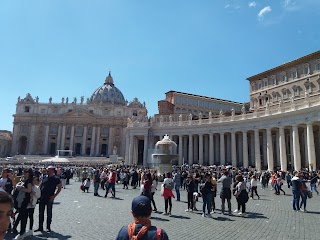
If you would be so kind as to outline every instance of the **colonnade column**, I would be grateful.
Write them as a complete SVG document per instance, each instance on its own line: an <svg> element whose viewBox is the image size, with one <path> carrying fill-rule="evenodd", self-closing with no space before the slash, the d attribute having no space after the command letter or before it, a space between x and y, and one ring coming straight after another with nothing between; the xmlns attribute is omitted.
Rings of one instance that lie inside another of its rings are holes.
<svg viewBox="0 0 320 240"><path fill-rule="evenodd" d="M211 133L209 133L209 165L214 165L214 145L213 134Z"/></svg>
<svg viewBox="0 0 320 240"><path fill-rule="evenodd" d="M90 156L94 156L95 152L94 153L95 142L95 138L96 136L95 131L96 127L94 125L92 128L91 142L90 151Z"/></svg>
<svg viewBox="0 0 320 240"><path fill-rule="evenodd" d="M188 162L188 157L187 159L188 153L188 138L189 137L185 136L183 138L183 160L182 158L183 164L184 164Z"/></svg>
<svg viewBox="0 0 320 240"><path fill-rule="evenodd" d="M48 154L48 148L49 132L49 125L48 123L45 127L45 134L44 139L43 152L44 154Z"/></svg>
<svg viewBox="0 0 320 240"><path fill-rule="evenodd" d="M255 167L257 171L261 171L261 161L260 144L259 131L258 129L254 129L254 141L255 145L254 143L255 149Z"/></svg>
<svg viewBox="0 0 320 240"><path fill-rule="evenodd" d="M301 159L300 150L299 135L298 128L295 124L293 127L292 125L292 129L293 147L294 165L294 170L296 171L300 171L301 167Z"/></svg>
<svg viewBox="0 0 320 240"><path fill-rule="evenodd" d="M183 136L181 135L179 135L179 148L178 152L179 156L179 164L180 166L183 165Z"/></svg>
<svg viewBox="0 0 320 240"><path fill-rule="evenodd" d="M96 151L95 155L98 156L100 155L100 137L101 127L99 126L97 126L96 142L95 146L96 145L95 151Z"/></svg>
<svg viewBox="0 0 320 240"><path fill-rule="evenodd" d="M87 132L87 126L84 126L83 136L82 143L82 148L81 152L83 156L84 155L86 154L86 146Z"/></svg>
<svg viewBox="0 0 320 240"><path fill-rule="evenodd" d="M189 148L188 159L189 165L192 165L193 163L193 136L191 133L189 136Z"/></svg>
<svg viewBox="0 0 320 240"><path fill-rule="evenodd" d="M66 129L66 125L63 125L62 128L61 144L60 146L61 150L65 150L65 141Z"/></svg>
<svg viewBox="0 0 320 240"><path fill-rule="evenodd" d="M110 126L109 129L109 134L108 149L108 155L114 154L113 153L113 147L114 149L113 143L114 145L113 138L113 131L114 131L113 127Z"/></svg>
<svg viewBox="0 0 320 240"><path fill-rule="evenodd" d="M148 134L144 135L144 146L143 161L143 166L147 166L148 149Z"/></svg>
<svg viewBox="0 0 320 240"><path fill-rule="evenodd" d="M249 166L248 152L248 148L247 133L248 132L244 131L242 132L243 142L243 166L246 168L250 167Z"/></svg>
<svg viewBox="0 0 320 240"><path fill-rule="evenodd" d="M235 168L237 165L237 161L236 146L236 134L233 130L231 133L231 158L232 164Z"/></svg>
<svg viewBox="0 0 320 240"><path fill-rule="evenodd" d="M280 160L281 170L286 172L287 170L287 156L286 152L285 135L284 128L285 127L281 126L279 128L279 144L280 150L279 148L280 154Z"/></svg>
<svg viewBox="0 0 320 240"><path fill-rule="evenodd" d="M272 137L271 130L269 127L267 130L266 128L267 136L267 158L268 170L272 170L272 171L274 170L274 166L273 151Z"/></svg>
<svg viewBox="0 0 320 240"><path fill-rule="evenodd" d="M203 156L203 134L200 134L198 135L199 139L199 164L202 165L203 165L204 161Z"/></svg>
<svg viewBox="0 0 320 240"><path fill-rule="evenodd" d="M307 125L307 145L308 155L309 165L309 169L312 170L316 169L316 160L315 151L314 136L312 123L308 122Z"/></svg>
<svg viewBox="0 0 320 240"><path fill-rule="evenodd" d="M220 133L220 165L225 165L225 144L224 133Z"/></svg>
<svg viewBox="0 0 320 240"><path fill-rule="evenodd" d="M71 132L70 141L69 150L72 150L73 152L74 148L74 133L75 129L73 124L71 128Z"/></svg>

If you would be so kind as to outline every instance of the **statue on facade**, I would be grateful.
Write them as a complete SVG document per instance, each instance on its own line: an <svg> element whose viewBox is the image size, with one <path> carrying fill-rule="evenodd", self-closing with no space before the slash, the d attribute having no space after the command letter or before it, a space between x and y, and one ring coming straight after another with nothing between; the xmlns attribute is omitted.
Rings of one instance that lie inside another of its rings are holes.
<svg viewBox="0 0 320 240"><path fill-rule="evenodd" d="M308 91L307 90L306 88L305 93L305 99L307 100L310 96Z"/></svg>
<svg viewBox="0 0 320 240"><path fill-rule="evenodd" d="M231 116L235 116L235 111L233 107L231 110Z"/></svg>
<svg viewBox="0 0 320 240"><path fill-rule="evenodd" d="M212 117L212 112L210 110L209 115L209 119L213 118Z"/></svg>
<svg viewBox="0 0 320 240"><path fill-rule="evenodd" d="M40 102L39 101L39 97L37 95L36 99L36 103Z"/></svg>
<svg viewBox="0 0 320 240"><path fill-rule="evenodd" d="M270 104L269 101L266 101L266 106L265 104L266 110L268 109Z"/></svg>
<svg viewBox="0 0 320 240"><path fill-rule="evenodd" d="M52 101L52 97L49 98L49 102L51 105Z"/></svg>
<svg viewBox="0 0 320 240"><path fill-rule="evenodd" d="M21 99L19 95L18 99L18 103L19 103Z"/></svg>
<svg viewBox="0 0 320 240"><path fill-rule="evenodd" d="M202 119L202 112L199 112L199 119Z"/></svg>
<svg viewBox="0 0 320 240"><path fill-rule="evenodd" d="M115 145L113 148L113 155L117 155L117 147Z"/></svg>
<svg viewBox="0 0 320 240"><path fill-rule="evenodd" d="M279 108L281 108L283 103L283 101L281 97L279 100Z"/></svg>
<svg viewBox="0 0 320 240"><path fill-rule="evenodd" d="M143 103L143 106L145 109L146 105L145 100Z"/></svg>
<svg viewBox="0 0 320 240"><path fill-rule="evenodd" d="M192 114L190 112L188 119L190 122L192 119Z"/></svg>
<svg viewBox="0 0 320 240"><path fill-rule="evenodd" d="M77 102L77 98L75 96L74 99L73 103L76 104Z"/></svg>
<svg viewBox="0 0 320 240"><path fill-rule="evenodd" d="M172 122L173 120L173 119L172 115L169 115L169 122Z"/></svg>
<svg viewBox="0 0 320 240"><path fill-rule="evenodd" d="M255 113L258 109L257 103L255 104L254 105L254 111Z"/></svg>
<svg viewBox="0 0 320 240"><path fill-rule="evenodd" d="M66 100L66 104L68 104L69 98L67 96Z"/></svg>
<svg viewBox="0 0 320 240"><path fill-rule="evenodd" d="M89 104L90 103L90 99L88 98L87 97L86 104Z"/></svg>
<svg viewBox="0 0 320 240"><path fill-rule="evenodd" d="M292 95L291 99L291 103L294 104L294 95Z"/></svg>
<svg viewBox="0 0 320 240"><path fill-rule="evenodd" d="M81 102L82 105L84 101L84 96L81 96L80 100Z"/></svg>
<svg viewBox="0 0 320 240"><path fill-rule="evenodd" d="M222 117L224 116L224 114L222 110L222 108L219 113L219 116Z"/></svg>
<svg viewBox="0 0 320 240"><path fill-rule="evenodd" d="M246 114L246 111L245 104L243 104L241 109L241 113L244 114Z"/></svg>
<svg viewBox="0 0 320 240"><path fill-rule="evenodd" d="M61 103L64 104L65 98L63 96L62 99Z"/></svg>
<svg viewBox="0 0 320 240"><path fill-rule="evenodd" d="M163 122L163 116L161 114L160 118L160 122Z"/></svg>
<svg viewBox="0 0 320 240"><path fill-rule="evenodd" d="M180 122L181 120L182 122L182 115L180 114L178 118Z"/></svg>

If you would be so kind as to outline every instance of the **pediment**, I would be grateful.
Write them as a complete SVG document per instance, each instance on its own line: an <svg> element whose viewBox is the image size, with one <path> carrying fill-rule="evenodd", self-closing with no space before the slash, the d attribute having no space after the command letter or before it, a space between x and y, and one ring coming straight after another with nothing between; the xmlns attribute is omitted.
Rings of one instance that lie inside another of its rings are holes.
<svg viewBox="0 0 320 240"><path fill-rule="evenodd" d="M89 117L91 118L95 117L95 115L87 111L81 110L73 110L73 111L65 113L64 116L69 117L83 117L81 118L85 117Z"/></svg>

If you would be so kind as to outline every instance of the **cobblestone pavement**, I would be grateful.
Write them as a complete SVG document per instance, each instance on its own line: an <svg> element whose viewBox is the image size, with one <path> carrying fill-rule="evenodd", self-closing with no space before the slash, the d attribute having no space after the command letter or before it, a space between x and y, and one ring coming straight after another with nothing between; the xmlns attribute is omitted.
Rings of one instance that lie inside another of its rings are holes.
<svg viewBox="0 0 320 240"><path fill-rule="evenodd" d="M261 198L259 201L250 199L247 205L247 217L222 215L220 209L221 202L219 196L216 199L217 209L212 218L203 218L200 211L196 213L184 212L187 207L186 199L186 191L181 192L181 202L173 201L172 217L161 215L165 205L159 191L155 194L155 199L159 213L152 213L152 224L162 228L168 233L170 239L241 239L278 239L288 240L305 239L320 239L320 229L317 225L320 221L320 197L315 194L312 199L308 199L307 206L308 213L292 211L292 192L284 186L287 195L276 196L271 189L261 190L258 185L258 192ZM117 199L98 197L93 197L93 187L90 188L90 193L84 193L79 189L80 183L71 181L71 185L66 187L57 198L53 208L53 221L51 234L39 233L26 239L75 239L79 240L86 239L101 239L105 240L114 239L122 226L132 222L132 217L130 211L132 198L140 194L139 190L123 190L121 185L117 185L116 192ZM34 229L38 228L38 207L36 211ZM236 202L233 196L232 203L232 209L236 209ZM197 204L198 210L202 209L201 198ZM7 235L5 239L12 239L13 235ZM104 195L104 191L99 189L100 195Z"/></svg>

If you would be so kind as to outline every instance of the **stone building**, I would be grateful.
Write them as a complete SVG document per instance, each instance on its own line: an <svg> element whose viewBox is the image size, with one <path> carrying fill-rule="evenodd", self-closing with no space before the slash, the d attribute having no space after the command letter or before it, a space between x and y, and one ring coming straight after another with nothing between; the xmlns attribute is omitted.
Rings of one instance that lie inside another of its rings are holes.
<svg viewBox="0 0 320 240"><path fill-rule="evenodd" d="M81 97L79 102L76 97L71 100L68 97L62 98L60 102L56 102L50 97L48 102L43 103L39 101L38 97L34 98L28 93L24 99L19 97L14 118L12 154L32 154L55 155L57 150L73 150L75 155L92 156L108 156L114 152L123 158L126 147L125 143L127 118L131 118L134 121L147 121L147 110L145 104L143 104L136 98L128 104L121 91L115 85L109 72L104 84L95 90L90 98Z"/></svg>
<svg viewBox="0 0 320 240"><path fill-rule="evenodd" d="M12 140L12 133L9 131L4 130L0 130L0 158L4 158L10 155Z"/></svg>
<svg viewBox="0 0 320 240"><path fill-rule="evenodd" d="M171 92L167 93L166 102L159 102L159 109L163 114L156 115L152 121L140 123L129 120L127 127L126 162L130 164L146 164L151 160L148 156L148 149L154 148L154 144L167 133L178 145L177 152L179 156L179 164L187 163L188 164L222 165L230 164L234 166L251 166L257 169L273 169L278 168L285 171L291 169L299 170L303 168L315 169L320 167L320 51L318 51L248 78L250 82L250 112L243 106L237 113L233 112L228 117L223 110L217 115L208 105L203 107L195 102L194 107L190 108L187 101L179 103L180 114L174 117L170 114L175 114L177 110L176 101L171 102ZM198 115L198 119L193 117L195 111L204 113L205 117ZM183 116L183 108L187 111L191 110L191 115ZM169 119L164 120L164 116L169 114Z"/></svg>

